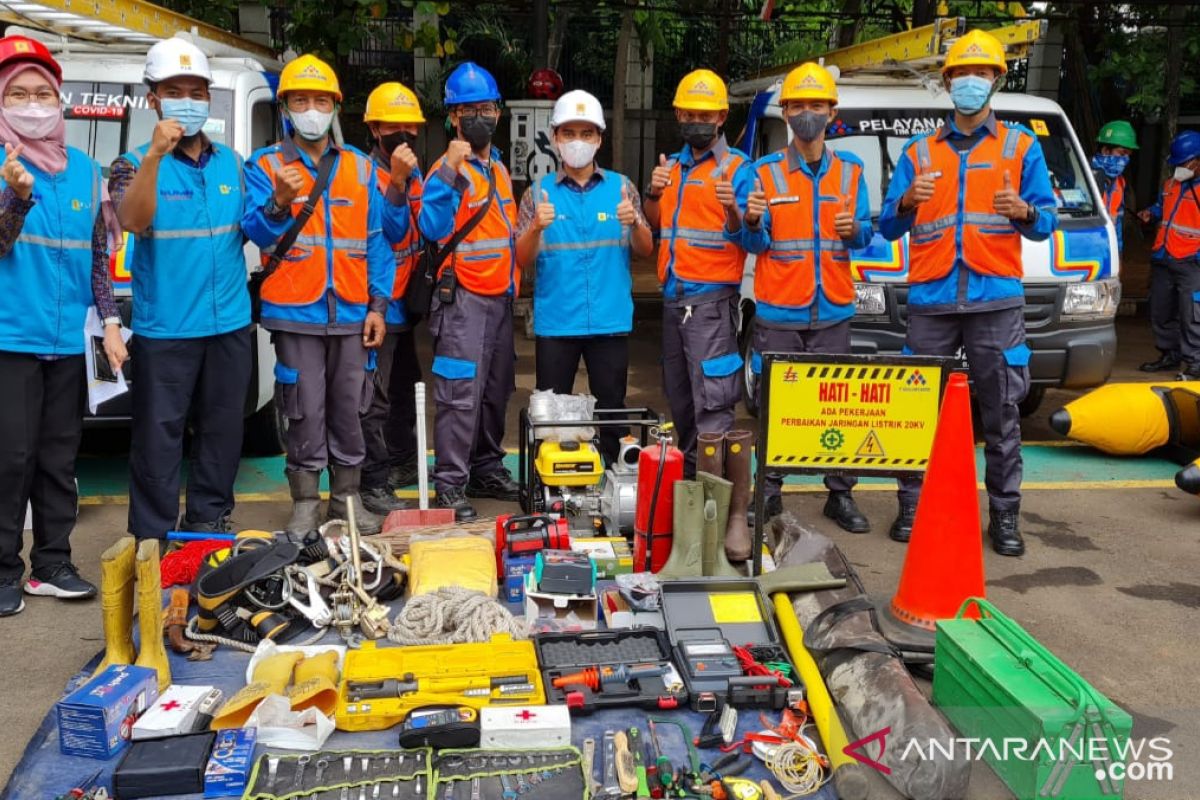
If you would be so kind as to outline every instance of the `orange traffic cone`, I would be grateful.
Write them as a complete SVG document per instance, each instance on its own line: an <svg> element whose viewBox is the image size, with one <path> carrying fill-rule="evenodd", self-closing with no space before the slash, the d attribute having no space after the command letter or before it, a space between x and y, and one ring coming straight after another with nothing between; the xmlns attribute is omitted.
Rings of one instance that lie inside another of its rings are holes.
<svg viewBox="0 0 1200 800"><path fill-rule="evenodd" d="M966 597L985 597L982 541L976 481L975 451L967 377L962 373L953 373L949 381L942 402L930 458L897 591L881 617L883 633L903 650L931 651L936 620L954 617Z"/></svg>

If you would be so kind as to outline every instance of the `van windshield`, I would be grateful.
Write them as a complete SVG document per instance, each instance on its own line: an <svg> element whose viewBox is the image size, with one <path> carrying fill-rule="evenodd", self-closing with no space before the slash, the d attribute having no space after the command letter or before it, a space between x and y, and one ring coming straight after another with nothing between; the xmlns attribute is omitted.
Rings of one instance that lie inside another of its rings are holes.
<svg viewBox="0 0 1200 800"><path fill-rule="evenodd" d="M941 127L947 114L944 109L842 109L829 131L827 141L830 149L850 151L863 160L869 190L872 214L878 217L892 172L905 144L914 134ZM1097 204L1087 181L1085 170L1074 148L1064 119L1059 115L1039 115L1024 113L1002 112L998 114L1001 121L1020 124L1035 133L1042 147L1051 178L1060 217L1088 217L1097 215ZM763 122L759 143L759 155L784 147L788 133L785 123L777 117L767 117Z"/></svg>
<svg viewBox="0 0 1200 800"><path fill-rule="evenodd" d="M150 140L158 116L146 103L147 86L139 84L95 83L68 81L62 85L61 93L66 121L66 143L88 153L101 165L107 178L111 163L125 152ZM232 131L233 92L226 89L213 89L211 93L210 116L203 129L212 141L227 144L227 131Z"/></svg>

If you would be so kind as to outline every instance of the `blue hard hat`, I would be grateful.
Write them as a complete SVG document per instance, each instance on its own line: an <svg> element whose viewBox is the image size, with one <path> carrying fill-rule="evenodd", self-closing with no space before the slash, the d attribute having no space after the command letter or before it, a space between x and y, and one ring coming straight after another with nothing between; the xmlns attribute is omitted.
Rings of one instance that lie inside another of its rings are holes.
<svg viewBox="0 0 1200 800"><path fill-rule="evenodd" d="M1172 166L1178 166L1194 159L1200 157L1200 133L1191 129L1178 133L1171 143L1168 162Z"/></svg>
<svg viewBox="0 0 1200 800"><path fill-rule="evenodd" d="M445 89L445 106L451 106L469 103L492 101L497 102L501 101L501 95L494 77L487 71L473 62L463 62L451 73L446 82Z"/></svg>

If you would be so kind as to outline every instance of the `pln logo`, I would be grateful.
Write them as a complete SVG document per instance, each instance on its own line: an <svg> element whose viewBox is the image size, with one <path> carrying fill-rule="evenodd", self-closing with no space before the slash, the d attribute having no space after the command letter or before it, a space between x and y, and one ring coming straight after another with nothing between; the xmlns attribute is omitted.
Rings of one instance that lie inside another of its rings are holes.
<svg viewBox="0 0 1200 800"><path fill-rule="evenodd" d="M923 374L918 370L914 370L905 381L908 387L923 387L927 386L927 381Z"/></svg>
<svg viewBox="0 0 1200 800"><path fill-rule="evenodd" d="M796 383L799 377L799 376L794 367L788 366L783 375L782 380L785 383Z"/></svg>
<svg viewBox="0 0 1200 800"><path fill-rule="evenodd" d="M219 184L218 188L221 195L227 195L231 194L234 188L232 185L224 184Z"/></svg>

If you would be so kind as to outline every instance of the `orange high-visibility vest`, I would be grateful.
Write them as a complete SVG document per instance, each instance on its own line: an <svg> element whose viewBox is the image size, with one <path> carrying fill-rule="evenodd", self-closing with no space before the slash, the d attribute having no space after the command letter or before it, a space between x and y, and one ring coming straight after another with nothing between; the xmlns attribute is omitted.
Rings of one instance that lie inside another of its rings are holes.
<svg viewBox="0 0 1200 800"><path fill-rule="evenodd" d="M771 223L771 242L768 250L757 258L755 268L755 298L775 306L804 308L813 302L818 284L832 303L844 305L855 301L854 282L850 272L849 250L835 230L834 219L843 207L845 198L851 198L851 209L857 209L857 196L861 167L843 160L837 153L831 152L829 168L817 183L801 170L788 170L786 157L758 165L757 176L766 193Z"/></svg>
<svg viewBox="0 0 1200 800"><path fill-rule="evenodd" d="M438 276L452 263L459 283L466 289L479 295L492 296L505 294L511 288L515 297L520 287L520 269L515 258L514 231L516 227L516 210L511 179L507 169L498 159L492 158L488 163L494 177L496 194L485 216L456 248L452 256L443 263ZM489 190L489 179L472 166L466 164L459 173L468 176L472 186L465 192L455 218L455 231L463 228L487 197ZM444 155L431 167L430 174L436 173L446 161Z"/></svg>
<svg viewBox="0 0 1200 800"><path fill-rule="evenodd" d="M658 263L658 276L660 283L666 283L668 266L679 279L695 282L736 284L741 281L745 254L739 247L724 238L726 210L716 197L715 184L718 179L730 180L746 159L731 151L719 164L716 158L706 158L691 168L684 182L682 165L675 158L670 161L671 178L660 199L660 224L661 234ZM720 169L720 175L713 176Z"/></svg>
<svg viewBox="0 0 1200 800"><path fill-rule="evenodd" d="M419 215L421 199L423 189L421 181L414 175L408 182L407 193L407 201L409 206L410 220L408 231L401 242L392 244L396 267L392 296L393 301L403 298L409 280L421 253L421 239L417 221ZM378 187L380 192L385 198L390 187L390 171L375 163Z"/></svg>
<svg viewBox="0 0 1200 800"><path fill-rule="evenodd" d="M1016 127L997 121L997 135L984 134L970 150L960 154L949 142L933 133L917 139L910 156L915 159L914 169L918 172L939 172L934 197L918 206L909 241L910 265L909 281L914 284L934 281L949 274L958 256L958 240L961 235L961 257L970 269L980 274L1018 278L1023 275L1021 236L1011 220L994 210L994 195L1003 188L1005 172L1009 174L1013 187L1019 189L1024 155L1035 139Z"/></svg>
<svg viewBox="0 0 1200 800"><path fill-rule="evenodd" d="M1192 181L1187 187L1182 183L1172 178L1164 184L1162 204L1163 220L1159 227L1153 247L1155 253L1165 247L1168 254L1175 259L1188 259L1200 252L1200 200L1197 196L1200 192Z"/></svg>

